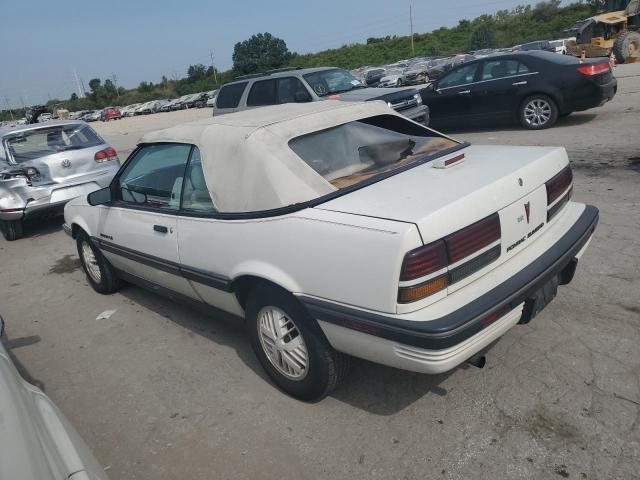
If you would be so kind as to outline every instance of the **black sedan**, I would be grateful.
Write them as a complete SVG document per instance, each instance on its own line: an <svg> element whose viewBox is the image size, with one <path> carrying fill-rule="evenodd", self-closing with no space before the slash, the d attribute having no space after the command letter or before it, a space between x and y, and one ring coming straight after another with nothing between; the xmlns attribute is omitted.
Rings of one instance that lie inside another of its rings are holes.
<svg viewBox="0 0 640 480"><path fill-rule="evenodd" d="M617 91L617 82L613 75L607 58L589 60L582 62L574 57L539 51L531 51L497 55L465 63L451 70L422 91L423 102L431 108L431 125L437 127L448 127L465 124L495 121L518 121L527 129L544 129L552 126L559 117L599 106L612 99Z"/></svg>

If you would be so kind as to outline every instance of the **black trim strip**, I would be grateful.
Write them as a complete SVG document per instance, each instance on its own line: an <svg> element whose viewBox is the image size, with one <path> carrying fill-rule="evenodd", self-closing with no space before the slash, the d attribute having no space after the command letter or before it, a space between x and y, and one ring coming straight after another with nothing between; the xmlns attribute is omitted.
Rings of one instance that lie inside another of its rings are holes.
<svg viewBox="0 0 640 480"><path fill-rule="evenodd" d="M298 297L314 318L348 328L357 330L400 343L428 349L444 349L458 344L484 329L481 319L504 307L514 308L533 295L547 282L562 271L573 262L577 253L586 243L594 231L598 221L598 208L586 205L586 209L565 235L535 261L488 292L446 316L434 320L424 321L413 321L367 312L304 296Z"/></svg>
<svg viewBox="0 0 640 480"><path fill-rule="evenodd" d="M500 257L501 251L501 244L498 244L485 252L449 271L449 284L451 285L460 281L487 266Z"/></svg>
<svg viewBox="0 0 640 480"><path fill-rule="evenodd" d="M96 237L91 237L92 242L100 249L146 265L159 270L183 277L186 279L200 283L213 288L227 292L233 292L232 283L230 279L221 275L182 265L178 263L166 260L106 241Z"/></svg>

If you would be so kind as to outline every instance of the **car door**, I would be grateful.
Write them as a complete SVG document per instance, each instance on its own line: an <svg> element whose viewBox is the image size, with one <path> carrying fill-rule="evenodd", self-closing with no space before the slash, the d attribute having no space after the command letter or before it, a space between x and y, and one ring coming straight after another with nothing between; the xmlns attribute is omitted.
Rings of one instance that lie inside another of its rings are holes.
<svg viewBox="0 0 640 480"><path fill-rule="evenodd" d="M432 89L427 91L424 100L430 109L431 119L435 124L444 123L450 123L464 119L472 113L472 92L475 88L475 81L479 65L478 61L462 65L452 70L440 78L434 85Z"/></svg>
<svg viewBox="0 0 640 480"><path fill-rule="evenodd" d="M473 93L473 101L478 118L487 119L505 119L512 118L520 103L527 86L529 70L526 65L517 60L508 58L487 59L483 62L477 88Z"/></svg>
<svg viewBox="0 0 640 480"><path fill-rule="evenodd" d="M221 239L233 237L235 231L240 236L242 225L216 218L217 211L209 193L203 172L199 149L194 147L185 175L182 196L182 209L178 218L178 247L182 273L194 290L203 301L219 309L242 316L242 309L230 288L226 276L229 272L220 271L226 254L218 247L234 249L234 241L226 242Z"/></svg>
<svg viewBox="0 0 640 480"><path fill-rule="evenodd" d="M112 201L109 206L101 209L98 224L101 249L115 268L157 285L193 298L198 298L188 282L180 273L179 266L177 220L185 171L191 151L191 145L168 143L142 145L129 159L112 184Z"/></svg>

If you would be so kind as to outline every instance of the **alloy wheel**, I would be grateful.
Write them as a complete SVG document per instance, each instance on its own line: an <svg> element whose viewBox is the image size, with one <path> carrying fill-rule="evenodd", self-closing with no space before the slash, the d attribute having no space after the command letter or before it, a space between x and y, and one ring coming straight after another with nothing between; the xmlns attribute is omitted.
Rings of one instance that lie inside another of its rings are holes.
<svg viewBox="0 0 640 480"><path fill-rule="evenodd" d="M539 127L544 125L550 121L552 114L552 107L547 100L539 98L535 98L525 105L524 112L524 117L527 124L532 126Z"/></svg>
<svg viewBox="0 0 640 480"><path fill-rule="evenodd" d="M261 347L269 361L280 373L289 379L297 381L304 379L308 371L308 353L306 345L298 328L292 319L282 309L272 306L266 306L260 310L257 316L257 326Z"/></svg>
<svg viewBox="0 0 640 480"><path fill-rule="evenodd" d="M87 241L83 241L81 247L83 262L89 275L94 282L100 283L102 275L95 255L93 250Z"/></svg>

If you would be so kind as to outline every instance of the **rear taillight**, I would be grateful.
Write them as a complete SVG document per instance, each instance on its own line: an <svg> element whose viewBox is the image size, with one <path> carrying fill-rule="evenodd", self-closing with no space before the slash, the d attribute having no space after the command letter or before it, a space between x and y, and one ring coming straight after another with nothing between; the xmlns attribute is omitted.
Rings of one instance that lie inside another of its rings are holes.
<svg viewBox="0 0 640 480"><path fill-rule="evenodd" d="M115 149L111 147L96 152L94 156L94 160L98 163L106 162L107 161L118 160L117 153Z"/></svg>
<svg viewBox="0 0 640 480"><path fill-rule="evenodd" d="M571 167L569 165L547 182L546 181L547 201L548 208L547 213L547 223L568 203L572 195L572 179L573 179Z"/></svg>
<svg viewBox="0 0 640 480"><path fill-rule="evenodd" d="M485 248L500 241L501 233L499 215L496 213L442 239L411 251L406 254L401 268L400 281L405 282L431 275L433 277L423 282L412 285L401 285L398 292L398 303L404 303L415 302L444 289L449 285L461 280L485 267L500 256L501 247L499 243L490 248ZM485 251L463 263L457 263L484 249ZM457 264L454 268L449 268L452 264ZM444 269L448 270L436 275Z"/></svg>
<svg viewBox="0 0 640 480"><path fill-rule="evenodd" d="M601 63L581 65L580 67L577 67L578 72L586 76L592 76L600 74L610 70L610 66L608 62L606 63Z"/></svg>
<svg viewBox="0 0 640 480"><path fill-rule="evenodd" d="M455 263L501 238L500 222L498 214L494 214L466 228L452 234L445 238L449 256L449 263Z"/></svg>
<svg viewBox="0 0 640 480"><path fill-rule="evenodd" d="M546 182L547 200L548 205L552 204L571 186L573 177L571 167L567 166L556 175Z"/></svg>
<svg viewBox="0 0 640 480"><path fill-rule="evenodd" d="M427 275L448 267L446 248L444 242L441 240L411 251L405 255L402 267L400 280L403 281L413 280Z"/></svg>

